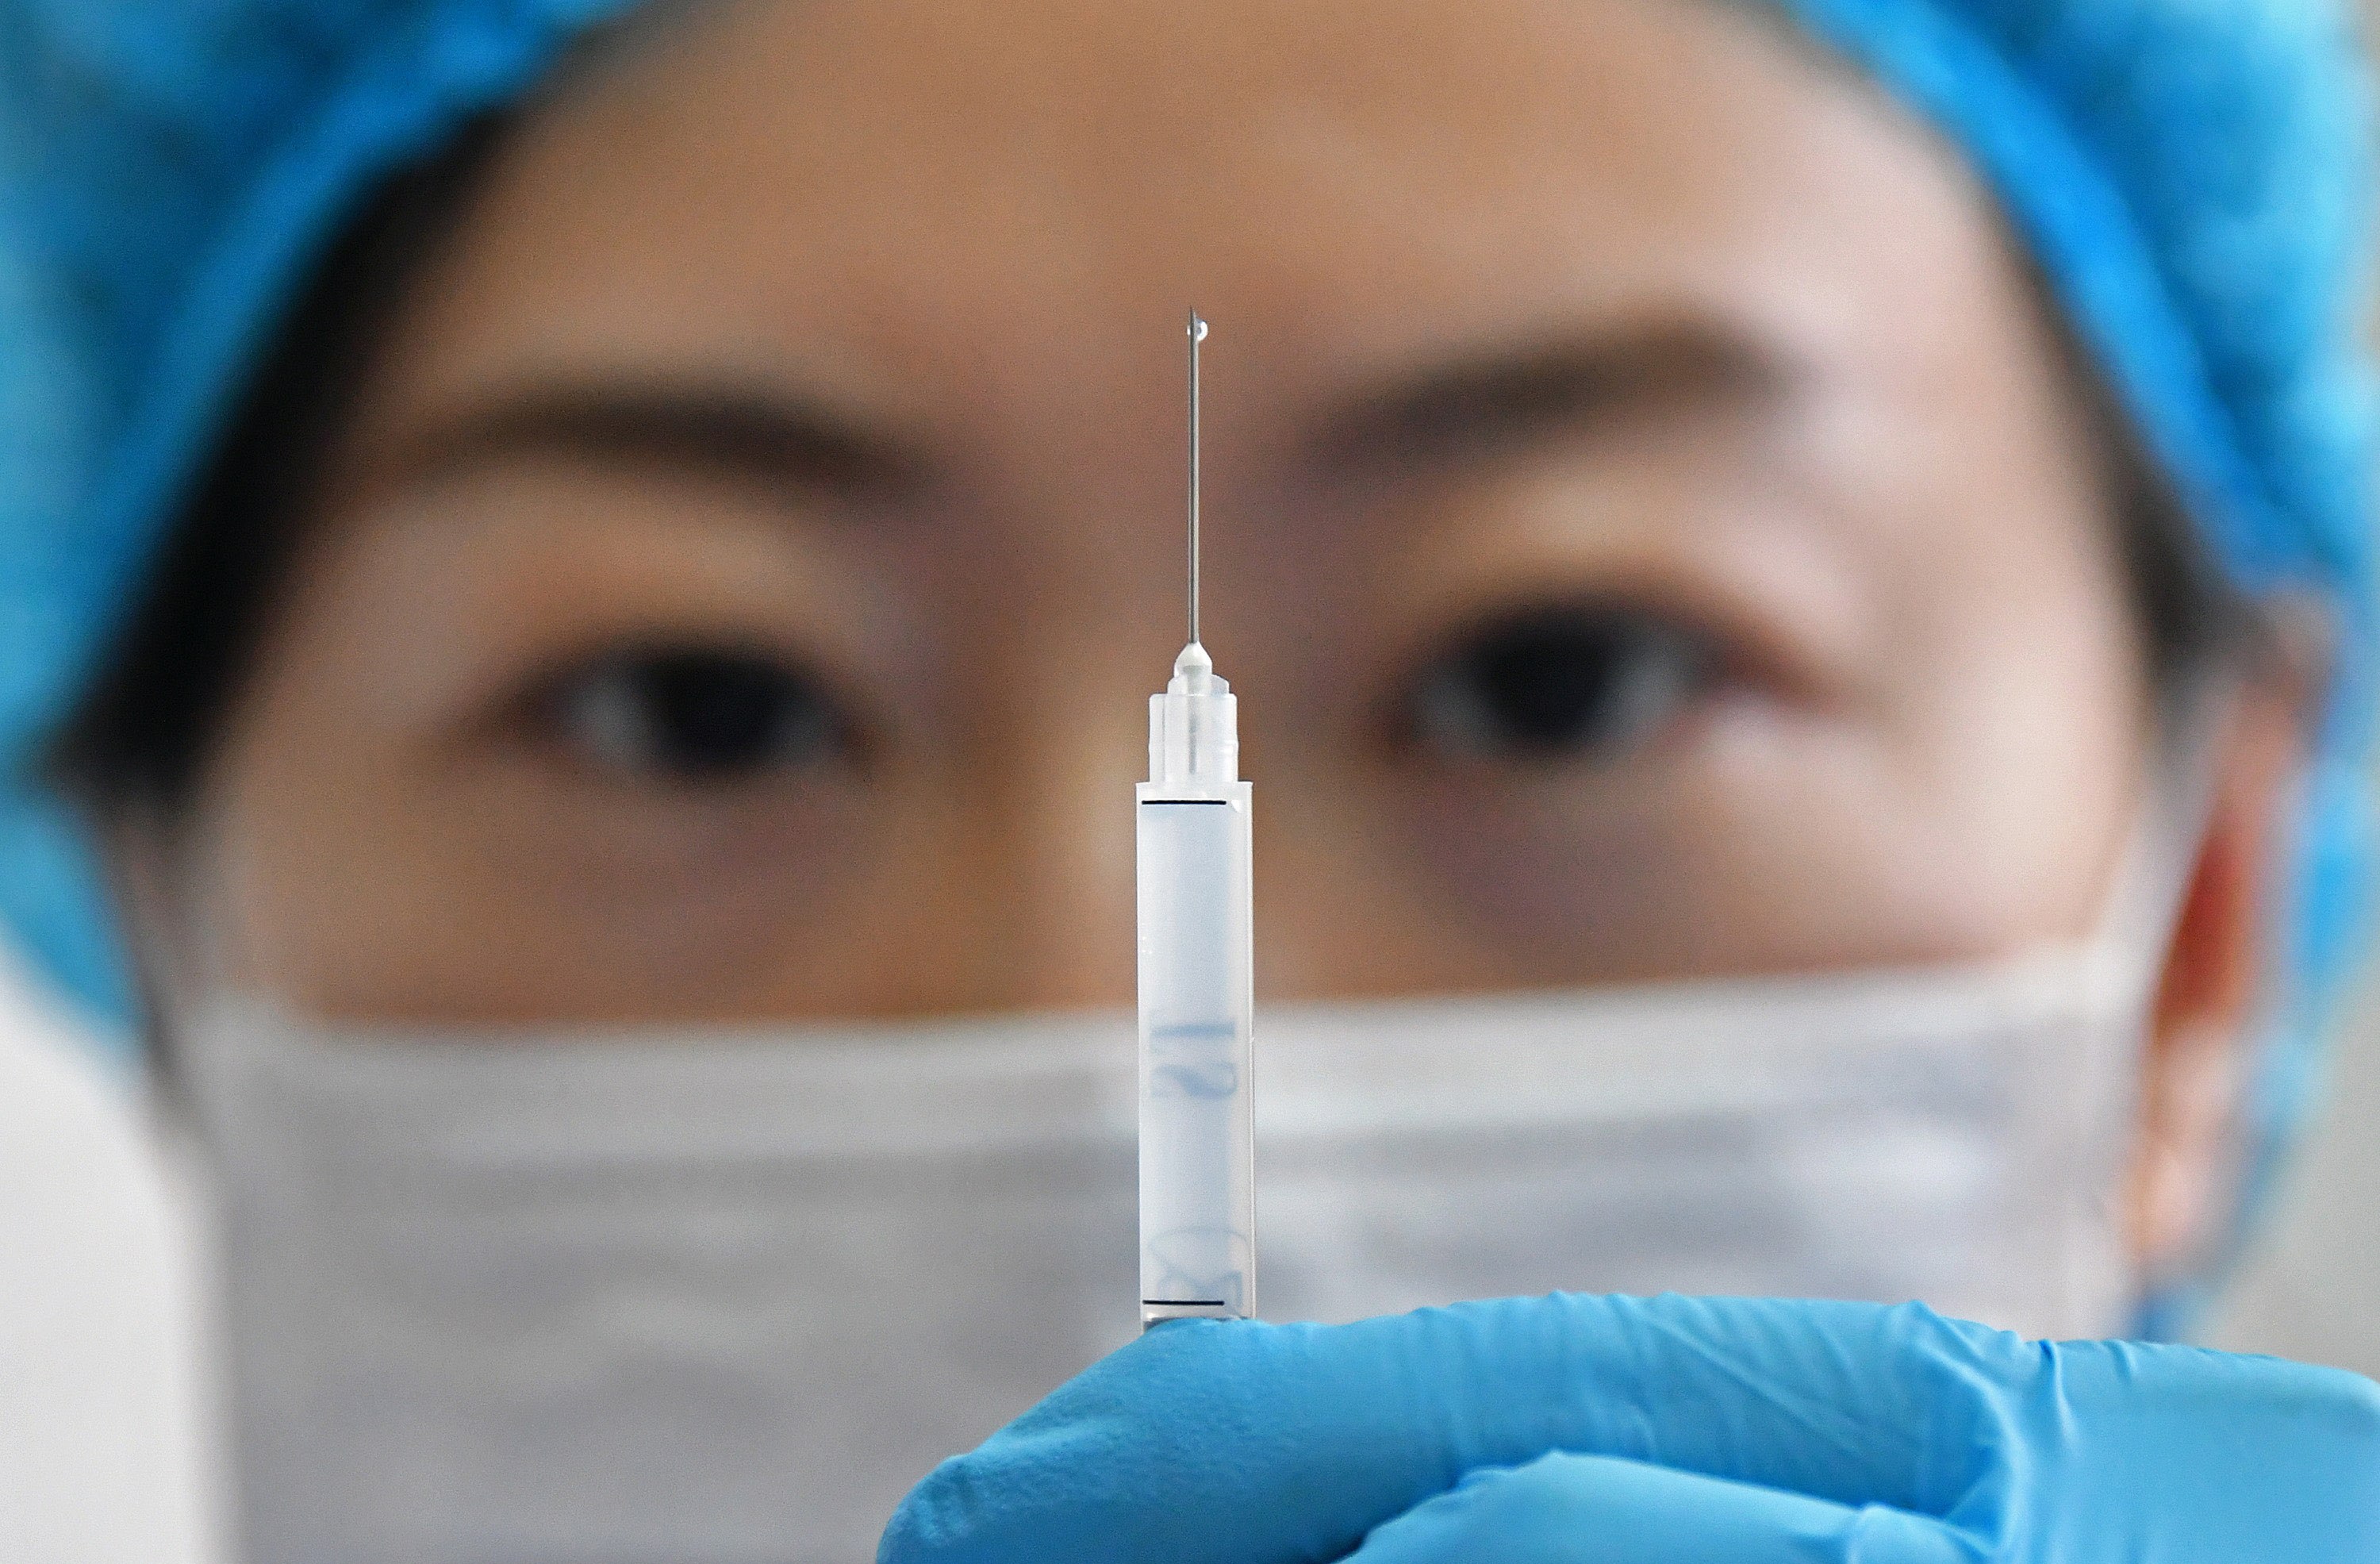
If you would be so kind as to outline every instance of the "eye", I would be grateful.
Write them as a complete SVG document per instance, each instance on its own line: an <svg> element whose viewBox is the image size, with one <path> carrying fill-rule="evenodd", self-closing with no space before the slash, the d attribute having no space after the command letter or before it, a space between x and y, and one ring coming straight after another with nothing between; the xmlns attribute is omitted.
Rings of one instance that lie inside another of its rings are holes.
<svg viewBox="0 0 2380 1564"><path fill-rule="evenodd" d="M771 772L820 765L849 751L850 727L815 680L763 654L722 649L648 648L617 652L564 675L549 685L542 703L545 725L563 746L599 769L641 779L680 783L718 783L747 780Z"/></svg>
<svg viewBox="0 0 2380 1564"><path fill-rule="evenodd" d="M1544 762L1607 763L1661 729L1709 688L1718 661L1708 642L1682 627L1639 612L1570 605L1532 609L1488 621L1425 668L1411 695L1405 727L1413 740L1445 755Z"/></svg>

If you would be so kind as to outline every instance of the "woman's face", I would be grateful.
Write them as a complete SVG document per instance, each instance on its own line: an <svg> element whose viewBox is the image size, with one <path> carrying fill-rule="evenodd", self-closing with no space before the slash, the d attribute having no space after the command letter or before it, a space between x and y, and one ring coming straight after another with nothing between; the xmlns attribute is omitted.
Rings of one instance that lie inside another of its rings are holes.
<svg viewBox="0 0 2380 1564"><path fill-rule="evenodd" d="M1687 0L944 5L753 0L699 9L595 58L525 120L402 305L207 785L183 878L206 981L266 990L331 1015L534 1020L846 1017L1129 1003L1134 965L1132 783L1145 774L1147 704L1183 641L1184 312L1214 323L1205 359L1205 641L1237 691L1257 809L1261 990L1270 999L1553 985L1986 955L2087 932L2143 797L2150 699L2099 441L2028 279L1974 182L1913 120L1747 7Z"/></svg>

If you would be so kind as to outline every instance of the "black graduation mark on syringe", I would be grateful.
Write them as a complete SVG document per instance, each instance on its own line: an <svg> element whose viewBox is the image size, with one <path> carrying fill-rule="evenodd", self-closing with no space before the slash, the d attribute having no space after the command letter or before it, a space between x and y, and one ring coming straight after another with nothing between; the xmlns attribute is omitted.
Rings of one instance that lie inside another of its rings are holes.
<svg viewBox="0 0 2380 1564"><path fill-rule="evenodd" d="M1139 800L1143 807L1160 806L1186 806L1190 805L1229 807L1232 800L1216 799L1155 799Z"/></svg>

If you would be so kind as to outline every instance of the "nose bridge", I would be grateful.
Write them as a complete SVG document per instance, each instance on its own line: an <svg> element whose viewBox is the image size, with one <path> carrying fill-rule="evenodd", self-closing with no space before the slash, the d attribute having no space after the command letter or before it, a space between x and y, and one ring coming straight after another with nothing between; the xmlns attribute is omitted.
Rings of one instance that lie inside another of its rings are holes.
<svg viewBox="0 0 2380 1564"><path fill-rule="evenodd" d="M966 722L967 825L978 843L982 1003L1015 1010L1132 1003L1135 986L1135 785L1147 776L1148 697L1162 687L1184 639L1183 372L1172 333L1157 337L1165 368L1154 373L1135 351L1122 367L1095 356L1067 378L1071 417L1038 416L1032 437L1009 443L1013 461L999 473L996 535L1008 554L984 575L1015 583L1014 596L975 599L969 616L982 656L969 683L983 694Z"/></svg>
<svg viewBox="0 0 2380 1564"><path fill-rule="evenodd" d="M988 942L999 958L986 969L1001 1008L1030 1009L1131 1003L1135 988L1134 788L1146 760L1147 680L1135 678L1129 654L1093 659L1069 649L1026 664L1006 686L997 720L988 727L977 764L988 784L977 791L977 826L986 845L992 905L986 909Z"/></svg>

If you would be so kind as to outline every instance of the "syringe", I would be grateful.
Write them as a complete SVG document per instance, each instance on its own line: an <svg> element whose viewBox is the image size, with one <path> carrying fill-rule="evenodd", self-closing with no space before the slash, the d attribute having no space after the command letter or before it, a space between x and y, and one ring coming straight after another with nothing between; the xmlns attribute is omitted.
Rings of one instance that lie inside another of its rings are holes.
<svg viewBox="0 0 2380 1564"><path fill-rule="evenodd" d="M1199 641L1199 349L1208 327L1193 310L1189 318L1188 638L1166 690L1150 698L1150 781L1137 787L1140 1299L1144 1328L1168 1319L1251 1317L1255 1311L1253 1136L1251 1082L1252 962L1250 785L1238 777L1235 700Z"/></svg>

